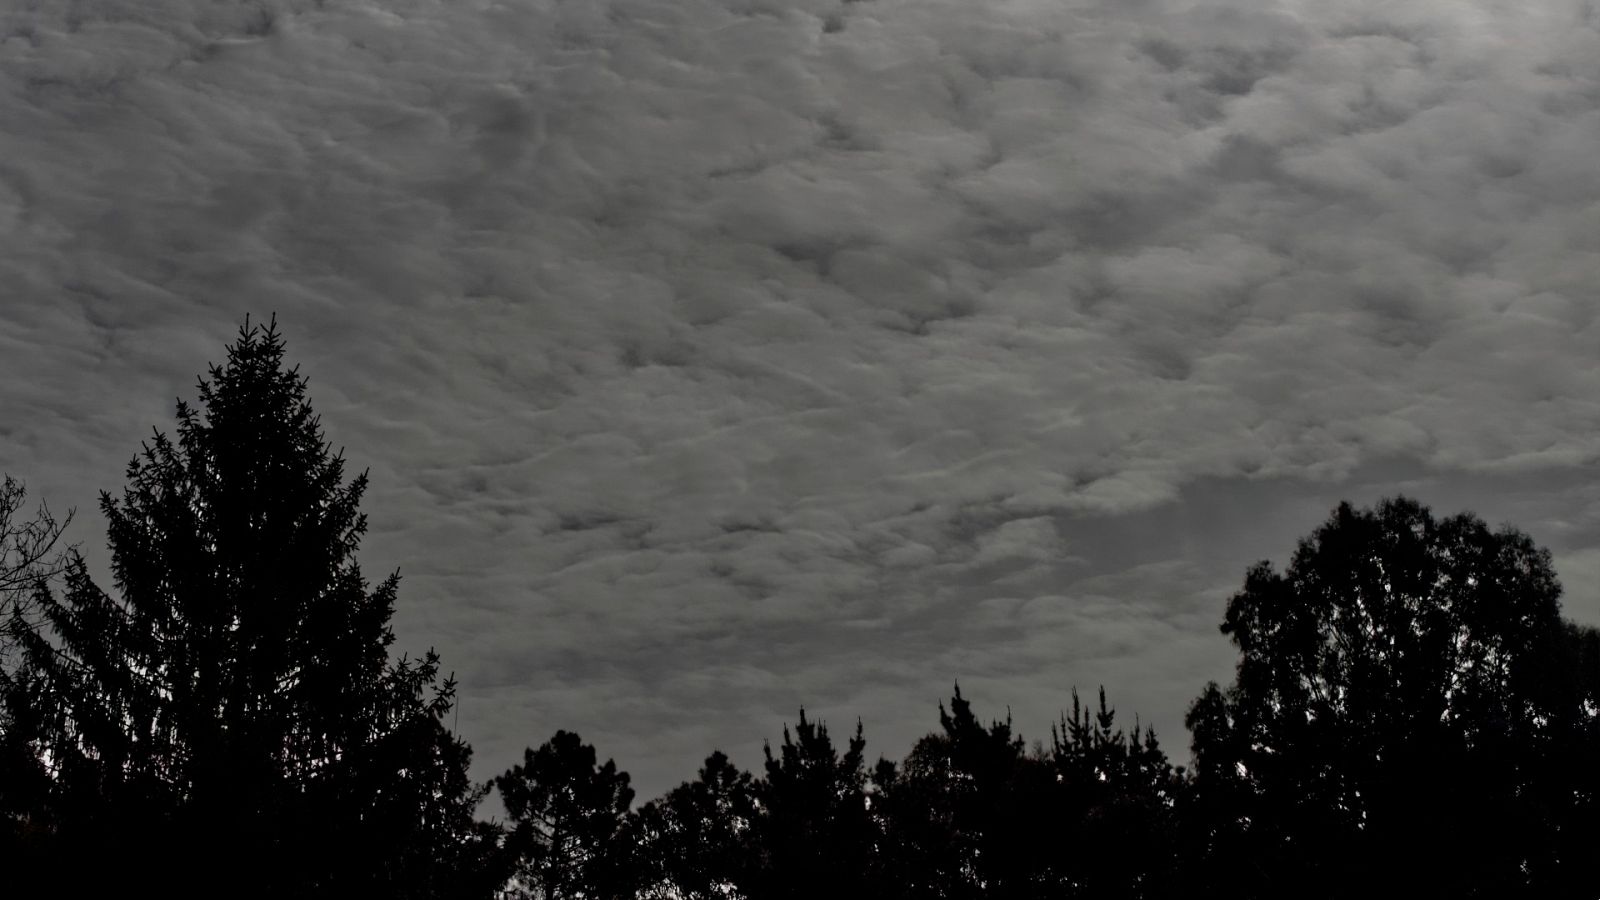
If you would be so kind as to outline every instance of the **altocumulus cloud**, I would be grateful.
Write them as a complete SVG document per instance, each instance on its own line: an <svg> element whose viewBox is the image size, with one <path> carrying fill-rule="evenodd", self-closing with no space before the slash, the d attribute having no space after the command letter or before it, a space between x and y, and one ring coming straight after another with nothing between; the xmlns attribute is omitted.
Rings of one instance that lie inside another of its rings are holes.
<svg viewBox="0 0 1600 900"><path fill-rule="evenodd" d="M245 312L277 311L333 440L372 472L367 568L404 567L399 645L437 644L463 680L462 724L487 775L558 727L575 728L635 772L646 794L687 775L713 745L752 765L759 742L801 703L841 724L860 714L878 751L903 753L955 676L993 714L1008 701L1024 734L1037 738L1071 686L1102 682L1180 748L1183 705L1231 660L1214 622L1248 562L1286 553L1340 495L1364 502L1399 489L1520 523L1556 549L1573 616L1600 620L1600 374L1595 302L1600 268L1600 10L1594 2L972 2L968 0L569 0L219 3L143 0L13 5L0 22L0 341L5 361L0 460L54 504L87 507L226 339ZM77 537L103 557L91 516Z"/></svg>

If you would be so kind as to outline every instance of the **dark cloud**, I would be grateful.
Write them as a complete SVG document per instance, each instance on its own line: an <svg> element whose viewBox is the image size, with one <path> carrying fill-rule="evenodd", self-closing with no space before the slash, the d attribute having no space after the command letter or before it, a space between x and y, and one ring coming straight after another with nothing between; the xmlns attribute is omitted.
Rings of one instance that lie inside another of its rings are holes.
<svg viewBox="0 0 1600 900"><path fill-rule="evenodd" d="M576 728L658 791L719 745L746 762L800 703L835 720L862 715L879 751L903 753L953 679L996 715L1008 702L1025 734L1037 738L1071 686L1100 684L1182 747L1181 710L1205 679L1226 677L1231 656L1214 623L1248 562L1285 555L1340 496L1366 501L1398 489L1522 524L1555 548L1573 614L1600 622L1600 499L1587 484L1600 450L1595 284L1600 284L1600 14L1593 3L971 3L958 0L268 3L57 3L11 13L0 48L0 271L4 467L54 503L87 507L228 338L243 313L277 311L333 440L372 472L368 568L402 567L401 645L437 644L463 679L462 722L486 775L558 727ZM92 516L77 536L99 554Z"/></svg>

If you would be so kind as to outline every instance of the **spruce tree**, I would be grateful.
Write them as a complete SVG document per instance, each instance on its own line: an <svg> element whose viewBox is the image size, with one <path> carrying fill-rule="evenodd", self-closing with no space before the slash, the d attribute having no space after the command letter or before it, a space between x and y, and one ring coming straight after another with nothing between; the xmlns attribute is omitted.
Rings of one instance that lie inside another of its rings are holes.
<svg viewBox="0 0 1600 900"><path fill-rule="evenodd" d="M178 402L176 438L157 432L130 463L121 499L102 493L115 591L97 585L81 555L70 555L62 595L40 594L39 611L47 628L24 634L24 663L5 696L14 730L47 775L47 788L25 817L48 832L61 858L99 860L82 878L103 874L126 886L299 896L431 894L429 885L483 883L494 834L471 820L480 792L465 776L470 750L440 725L455 691L431 651L420 660L390 659L397 574L370 585L354 557L367 521L358 509L367 476L346 477L342 453L333 453L307 400L306 379L284 365L284 344L275 326L245 322L226 359L199 382L199 407ZM473 866L477 879L442 869Z"/></svg>

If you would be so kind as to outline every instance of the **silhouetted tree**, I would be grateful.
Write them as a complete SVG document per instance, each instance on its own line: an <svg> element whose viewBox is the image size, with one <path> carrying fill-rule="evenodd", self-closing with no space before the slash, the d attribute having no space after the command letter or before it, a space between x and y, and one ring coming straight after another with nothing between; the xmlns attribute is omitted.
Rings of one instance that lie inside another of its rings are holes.
<svg viewBox="0 0 1600 900"><path fill-rule="evenodd" d="M628 813L633 796L628 773L619 771L611 759L597 766L595 749L570 732L558 730L551 740L534 749L525 750L524 762L493 780L513 827L508 844L518 859L512 896L557 900L633 897L636 866L633 847L629 846Z"/></svg>
<svg viewBox="0 0 1600 900"><path fill-rule="evenodd" d="M873 825L868 813L864 761L865 741L860 723L841 754L823 723L810 721L802 709L793 732L785 725L782 744L775 754L770 744L765 747L765 775L753 785L758 810L752 826L753 868L743 892L751 898L813 898L852 890L868 896L876 894L872 884Z"/></svg>
<svg viewBox="0 0 1600 900"><path fill-rule="evenodd" d="M58 522L43 503L31 518L25 518L26 490L22 483L7 475L0 482L0 697L12 694L24 697L41 688L18 669L21 637L39 627L38 598L51 579L59 575L65 564L60 539L73 514ZM50 783L47 772L27 740L32 731L31 722L14 720L10 704L0 702L0 858L19 858L39 852L34 845L43 835L40 818Z"/></svg>
<svg viewBox="0 0 1600 900"><path fill-rule="evenodd" d="M981 724L957 686L949 708L939 705L941 731L921 738L899 768L881 760L873 776L878 792L875 808L883 835L883 862L887 882L897 895L910 898L1023 897L1059 896L1061 885L1053 870L1057 855L1066 850L1057 841L1059 820L1054 818L1055 777L1048 763L1025 752L1023 740L1013 733L1010 720Z"/></svg>
<svg viewBox="0 0 1600 900"><path fill-rule="evenodd" d="M759 813L752 776L732 764L724 753L714 752L706 761L695 781L687 782L640 809L633 823L629 841L637 848L640 896L665 900L728 900L744 896L742 887L752 883L757 854L751 829Z"/></svg>
<svg viewBox="0 0 1600 900"><path fill-rule="evenodd" d="M283 367L283 343L274 326L254 327L247 322L221 365L199 383L200 409L178 402L176 440L157 432L130 464L121 501L102 493L116 594L95 584L81 555L69 554L63 594L38 593L39 613L47 629L22 633L24 659L4 698L13 729L47 777L27 818L49 834L62 859L93 862L66 875L75 890L91 894L97 878L127 890L160 885L169 892L219 891L280 896L420 896L487 879L450 867L485 862L493 851L494 831L470 822L480 792L464 776L470 751L439 724L453 697L453 681L439 682L437 657L390 663L396 575L371 588L353 557L367 523L357 508L367 478L345 479L342 456L331 452L306 398L306 380Z"/></svg>
<svg viewBox="0 0 1600 900"><path fill-rule="evenodd" d="M1141 731L1137 723L1128 733L1117 727L1102 686L1094 713L1082 705L1075 689L1072 693L1072 714L1053 727L1049 759L1056 774L1057 803L1069 852L1060 857L1057 875L1064 888L1060 896L1150 898L1182 895L1178 875L1179 809L1187 790L1182 770L1172 767L1150 727Z"/></svg>
<svg viewBox="0 0 1600 900"><path fill-rule="evenodd" d="M1211 684L1189 711L1196 763L1196 891L1235 896L1344 896L1382 884L1386 892L1490 896L1591 896L1598 883L1583 855L1563 855L1567 831L1593 817L1592 735L1595 727L1592 640L1562 623L1549 554L1509 526L1495 532L1469 513L1436 521L1425 507L1401 497L1362 511L1345 504L1297 550L1285 573L1263 563L1250 570L1243 589L1230 600L1223 628L1241 651L1235 684L1225 690Z"/></svg>
<svg viewBox="0 0 1600 900"><path fill-rule="evenodd" d="M72 510L59 522L42 502L32 517L24 519L22 512L26 503L27 492L23 484L7 474L0 483L0 673L11 671L15 663L14 655L23 630L32 630L38 626L37 598L43 584L61 573L65 566L65 553L60 541L73 516Z"/></svg>

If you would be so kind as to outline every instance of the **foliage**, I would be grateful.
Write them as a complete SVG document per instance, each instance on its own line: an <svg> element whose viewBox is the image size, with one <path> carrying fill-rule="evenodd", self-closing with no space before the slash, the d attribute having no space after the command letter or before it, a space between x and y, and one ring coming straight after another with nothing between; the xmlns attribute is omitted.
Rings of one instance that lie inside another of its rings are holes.
<svg viewBox="0 0 1600 900"><path fill-rule="evenodd" d="M752 862L756 856L753 828L759 812L752 775L734 766L726 755L717 750L707 758L695 781L686 782L640 809L632 822L631 843L638 848L639 888L641 897L689 900L726 900L744 896L741 886L752 883Z"/></svg>
<svg viewBox="0 0 1600 900"><path fill-rule="evenodd" d="M907 897L1024 896L1026 887L1039 879L1045 857L1035 841L1043 789L1051 786L1044 766L1026 756L1021 738L1012 734L1010 719L985 726L979 722L957 686L949 710L939 705L940 731L921 738L899 768L880 761L874 777L882 797L877 811L891 851L885 861L900 892Z"/></svg>
<svg viewBox="0 0 1600 900"><path fill-rule="evenodd" d="M1285 573L1263 563L1250 570L1243 589L1230 600L1223 628L1241 651L1236 682L1225 690L1211 684L1189 712L1196 758L1204 878L1213 892L1272 897L1293 889L1343 895L1379 877L1400 890L1485 896L1560 895L1572 887L1580 857L1556 858L1564 825L1582 805L1592 807L1592 777L1574 763L1594 730L1593 678L1574 667L1588 647L1559 617L1559 587L1547 553L1514 528L1493 531L1471 514L1436 520L1424 506L1401 497L1362 511L1344 503L1297 551Z"/></svg>
<svg viewBox="0 0 1600 900"><path fill-rule="evenodd" d="M785 725L782 745L775 754L770 744L764 748L765 776L753 786L758 812L752 825L755 871L750 879L749 896L764 898L811 898L852 888L870 893L871 821L868 813L864 760L865 739L859 722L842 753L835 747L825 723L809 720L802 708L793 732Z"/></svg>
<svg viewBox="0 0 1600 900"><path fill-rule="evenodd" d="M1073 693L1073 713L1052 730L1051 748L1028 753L1009 719L982 725L957 687L948 709L940 705L940 730L921 739L901 765L880 760L873 780L879 791L874 808L884 837L881 861L895 896L919 898L1153 897L1170 888L1173 870L1174 804L1182 789L1182 776L1168 764L1151 731L1129 735L1116 728L1102 690L1099 714L1091 720Z"/></svg>
<svg viewBox="0 0 1600 900"><path fill-rule="evenodd" d="M330 451L306 398L306 380L282 366L284 346L275 328L245 324L221 366L199 383L200 408L178 403L176 440L157 432L130 464L121 500L102 493L116 592L102 590L79 553L68 555L64 592L36 595L45 630L22 633L23 664L6 685L9 752L27 751L25 808L10 810L65 857L104 860L108 864L84 875L138 883L159 877L170 889L239 883L241 891L283 896L414 895L460 879L440 869L451 861L486 858L495 836L470 820L480 792L463 775L470 751L439 725L453 701L454 682L438 678L438 657L389 662L396 575L370 586L353 557L367 522L357 509L366 475L345 480L343 457ZM150 868L182 847L190 863Z"/></svg>
<svg viewBox="0 0 1600 900"><path fill-rule="evenodd" d="M1103 686L1095 713L1082 706L1076 691L1072 691L1072 715L1053 727L1049 760L1056 775L1056 790L1068 824L1067 844L1075 851L1062 861L1067 896L1098 897L1161 897L1182 895L1183 887L1179 872L1179 817L1189 786L1181 769L1171 766L1151 727L1141 730L1137 722L1127 733L1115 726L1115 711L1108 707Z"/></svg>
<svg viewBox="0 0 1600 900"><path fill-rule="evenodd" d="M27 860L10 882L24 893L57 889L65 871L83 895L141 892L288 897L536 897L542 900L782 900L837 895L905 900L1341 896L1362 892L1493 897L1590 897L1600 886L1588 863L1600 826L1600 631L1563 620L1550 555L1513 527L1493 530L1469 513L1441 519L1405 497L1360 510L1344 503L1299 546L1283 572L1260 562L1228 602L1222 628L1240 652L1233 684L1209 684L1189 708L1193 767L1173 767L1151 729L1120 727L1102 689L1093 708L1071 693L1071 708L1030 751L1008 717L983 723L957 687L932 731L899 762L881 759L868 775L862 724L841 745L803 710L755 775L714 751L695 777L634 812L630 777L571 732L561 730L488 785L470 781L471 748L442 725L456 691L436 655L390 657L397 575L370 584L354 557L367 523L358 508L367 477L346 478L342 455L331 451L276 329L248 325L199 387L199 406L178 403L176 437L156 432L130 464L121 498L102 493L115 590L101 588L46 506L25 521L25 490L8 476L0 486L0 855ZM492 786L507 810L510 831L474 815Z"/></svg>
<svg viewBox="0 0 1600 900"><path fill-rule="evenodd" d="M558 731L548 742L525 751L524 761L493 780L513 826L509 844L519 859L512 896L557 900L569 900L618 897L631 893L631 855L626 847L627 815L633 795L628 776L609 761L597 766L595 749L570 732Z"/></svg>

